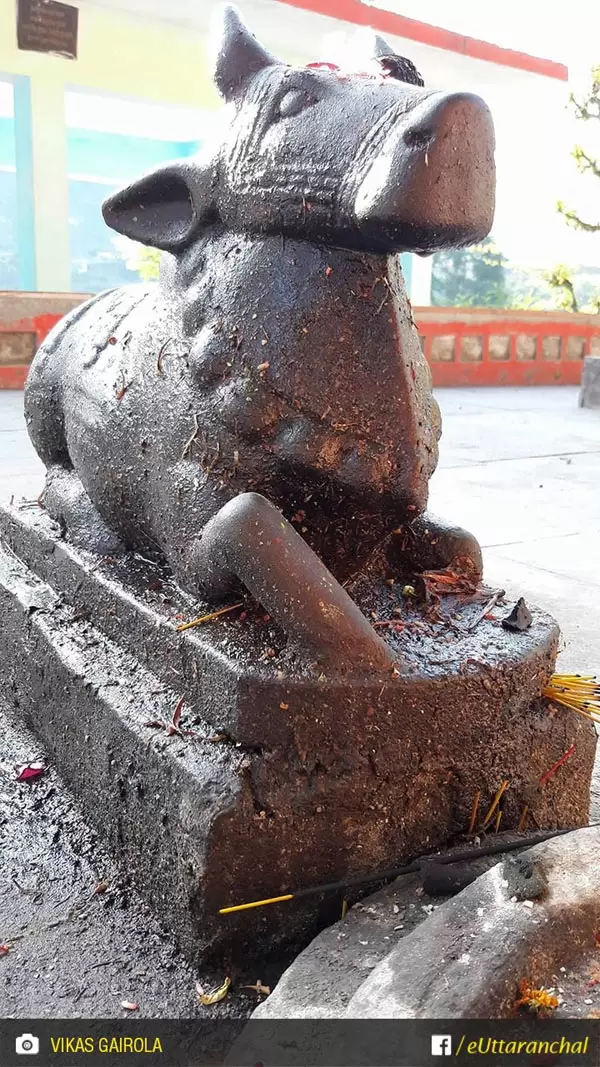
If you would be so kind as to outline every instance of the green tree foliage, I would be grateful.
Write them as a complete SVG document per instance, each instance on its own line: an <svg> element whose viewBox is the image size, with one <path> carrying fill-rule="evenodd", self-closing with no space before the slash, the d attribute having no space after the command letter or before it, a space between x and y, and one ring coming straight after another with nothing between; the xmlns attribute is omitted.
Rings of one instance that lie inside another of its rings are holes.
<svg viewBox="0 0 600 1067"><path fill-rule="evenodd" d="M566 310L575 312L582 310L600 313L600 291L590 294L586 293L587 307L578 297L572 271L563 264L559 264L553 271L546 275L546 280L555 293L558 306ZM580 102L573 93L570 97L570 102L577 118L583 122L600 122L600 65L593 68L591 74L591 87L586 97ZM578 230L593 234L600 234L600 217L595 221L583 219L577 210L567 206L563 201L558 201L557 209L569 225ZM600 179L600 160L596 159L580 145L575 145L572 154L579 172Z"/></svg>
<svg viewBox="0 0 600 1067"><path fill-rule="evenodd" d="M489 237L483 242L470 248L437 253L433 263L432 278L432 304L440 306L465 306L499 307L510 306L511 300L506 269L508 265L506 260L495 244L493 238Z"/></svg>
<svg viewBox="0 0 600 1067"><path fill-rule="evenodd" d="M160 250L144 246L121 235L112 238L112 243L128 270L134 272L142 281L152 281L158 279L162 254Z"/></svg>
<svg viewBox="0 0 600 1067"><path fill-rule="evenodd" d="M554 290L557 306L564 310L572 312L577 312L579 308L574 282L571 276L571 272L566 264L559 264L551 271L546 274L547 281L551 289Z"/></svg>
<svg viewBox="0 0 600 1067"><path fill-rule="evenodd" d="M158 279L160 264L162 253L157 249L140 246L136 266L137 272L142 280L146 281Z"/></svg>

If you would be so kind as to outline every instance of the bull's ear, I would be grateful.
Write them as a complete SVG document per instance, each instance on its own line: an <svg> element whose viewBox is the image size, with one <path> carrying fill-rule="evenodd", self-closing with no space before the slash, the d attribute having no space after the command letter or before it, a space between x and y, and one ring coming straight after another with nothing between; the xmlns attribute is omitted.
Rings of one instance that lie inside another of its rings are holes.
<svg viewBox="0 0 600 1067"><path fill-rule="evenodd" d="M235 7L227 5L220 8L215 15L211 36L211 59L213 79L221 95L227 100L234 99L244 88L247 81L260 70L280 62L266 50L247 29Z"/></svg>
<svg viewBox="0 0 600 1067"><path fill-rule="evenodd" d="M210 181L208 174L200 164L180 161L168 164L160 167L106 199L102 207L103 217L108 226L135 241L171 252L181 250L189 243L211 212Z"/></svg>

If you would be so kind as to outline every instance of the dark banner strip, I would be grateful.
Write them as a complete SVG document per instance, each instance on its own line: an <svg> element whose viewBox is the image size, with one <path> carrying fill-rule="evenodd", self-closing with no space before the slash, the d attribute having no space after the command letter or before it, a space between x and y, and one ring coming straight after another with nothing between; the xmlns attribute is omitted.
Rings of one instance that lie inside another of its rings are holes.
<svg viewBox="0 0 600 1067"><path fill-rule="evenodd" d="M188 1020L0 1020L0 1067L30 1064L34 1067L89 1067L122 1064L131 1067L155 1064L165 1067L200 1067L219 1064L237 1067L393 1067L428 1067L441 1063L530 1065L534 1067L593 1065L600 1067L600 1020L575 1020L528 1018L495 1021L479 1020L255 1020L248 1022L224 1019Z"/></svg>

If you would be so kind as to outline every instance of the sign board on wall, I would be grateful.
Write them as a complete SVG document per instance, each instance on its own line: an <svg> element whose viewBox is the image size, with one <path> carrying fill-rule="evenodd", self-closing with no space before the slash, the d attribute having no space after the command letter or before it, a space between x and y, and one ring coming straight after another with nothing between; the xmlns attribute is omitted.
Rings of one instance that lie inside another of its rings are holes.
<svg viewBox="0 0 600 1067"><path fill-rule="evenodd" d="M77 59L78 9L73 6L49 0L17 0L17 41L19 49L53 54L72 59Z"/></svg>

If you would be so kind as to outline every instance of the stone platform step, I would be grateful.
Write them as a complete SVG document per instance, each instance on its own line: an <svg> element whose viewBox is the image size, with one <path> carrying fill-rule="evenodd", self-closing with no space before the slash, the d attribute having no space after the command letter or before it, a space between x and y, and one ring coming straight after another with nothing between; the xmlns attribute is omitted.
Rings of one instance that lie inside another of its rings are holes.
<svg viewBox="0 0 600 1067"><path fill-rule="evenodd" d="M558 633L554 621L534 608L532 629L516 636L487 621L476 635L464 632L438 648L435 627L421 639L425 624L402 637L406 657L397 677L318 676L289 656L262 656L267 637L260 625L224 621L179 633L176 621L202 608L186 601L163 568L132 556L116 564L72 548L43 513L0 508L0 682L7 700L44 741L63 776L162 921L176 934L191 960L272 955L291 945L302 947L338 914L342 896L314 894L286 909L259 909L221 917L220 908L388 868L440 847L465 830L477 791L485 812L504 778L511 783L504 796L503 826L515 827L526 804L539 826L574 826L586 822L595 737L592 725L565 709L550 710L537 694L553 669ZM574 751L563 771L541 787L538 780L574 744ZM471 640L480 652L474 666L463 660Z"/></svg>
<svg viewBox="0 0 600 1067"><path fill-rule="evenodd" d="M252 1020L411 1019L496 1019L513 1017L522 982L552 990L559 1003L555 1014L560 1018L597 1017L600 995L594 976L598 974L598 931L600 927L600 887L597 876L600 826L579 829L521 852L507 854L454 897L442 903L423 894L414 875L400 880L362 901L333 927L319 935L285 972L269 999L254 1012ZM259 1050L252 1043L259 1038L262 1060L287 1065L311 1062L300 1038L319 1043L319 1062L326 1062L322 1042L344 1036L326 1025L296 1030L296 1047L290 1047L290 1028L254 1027L251 1022L228 1058L231 1063L254 1063ZM354 1063L370 1063L367 1046L351 1049ZM374 1034L365 1030L366 1043ZM361 1035L353 1029L353 1042Z"/></svg>

